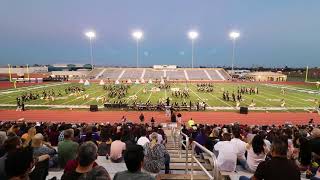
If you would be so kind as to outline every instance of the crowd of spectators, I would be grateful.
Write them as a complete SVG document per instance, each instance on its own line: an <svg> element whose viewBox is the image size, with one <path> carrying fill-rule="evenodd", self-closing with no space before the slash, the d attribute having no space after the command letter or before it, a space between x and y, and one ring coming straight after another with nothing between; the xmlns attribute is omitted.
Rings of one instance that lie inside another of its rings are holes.
<svg viewBox="0 0 320 180"><path fill-rule="evenodd" d="M117 180L138 178L147 180L155 178L149 174L158 173L163 166L166 173L170 173L169 165L170 161L170 157L165 147L166 140L166 136L161 126L157 126L153 123L150 125L146 123L136 124L130 122L126 122L111 124L88 124L84 123L78 124L37 122L35 123L20 121L16 122L0 122L0 180L6 180L8 179L13 180L28 179L45 180L48 174L49 168L58 169L64 169L61 180L92 179L111 179L110 175L104 167L96 163L97 156L102 156L114 163L125 162L128 170L116 173L113 179Z"/></svg>
<svg viewBox="0 0 320 180"><path fill-rule="evenodd" d="M282 125L258 126L243 125L237 123L221 125L208 125L194 124L193 119L192 122L182 126L182 132L189 136L190 143L196 141L214 153L217 157L218 170L232 172L241 170L253 173L253 177L242 177L239 179L263 179L268 180L287 179L289 180L300 179L301 172L305 172L307 177L317 180L320 178L320 131L319 127L310 120L309 124L303 125L294 125L287 123ZM201 154L201 149L195 149L198 154Z"/></svg>
<svg viewBox="0 0 320 180"><path fill-rule="evenodd" d="M170 173L170 156L165 146L167 138L161 126L150 125L146 123L135 124L130 122L124 122L112 124L89 124L83 123L79 124L32 122L17 121L19 122L0 122L0 179L20 180L27 179L45 180L50 168L62 168L64 172L61 179L65 180L82 179L112 179L105 168L96 163L97 156L102 156L114 163L124 162L128 170L115 173L113 179L117 180L134 179L155 179L149 174L158 173L163 167L166 173ZM301 172L305 171L307 176L314 180L319 180L320 146L320 128L311 121L306 125L294 125L287 123L283 125L253 126L239 124L209 125L196 124L192 119L185 124L178 125L182 132L190 137L190 142L196 141L216 154L219 171L235 171L240 168L253 174L252 177L240 177L241 180L252 179L263 179L267 180L288 179L293 180L301 178ZM201 155L202 149L196 148L196 153Z"/></svg>

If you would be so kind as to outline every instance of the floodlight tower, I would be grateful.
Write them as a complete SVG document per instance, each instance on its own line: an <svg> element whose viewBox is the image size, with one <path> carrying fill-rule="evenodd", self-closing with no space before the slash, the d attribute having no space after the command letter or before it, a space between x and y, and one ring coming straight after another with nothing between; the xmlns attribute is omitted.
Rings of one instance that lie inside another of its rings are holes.
<svg viewBox="0 0 320 180"><path fill-rule="evenodd" d="M143 36L143 32L139 30L138 31L134 31L132 34L132 36L135 40L136 38L136 66L138 69L139 65L139 44L140 38L141 40Z"/></svg>
<svg viewBox="0 0 320 180"><path fill-rule="evenodd" d="M90 38L89 39L90 47L90 52L91 64L92 70L94 69L93 60L93 48L92 41L96 36L95 32L93 31L89 31L85 33L86 37Z"/></svg>
<svg viewBox="0 0 320 180"><path fill-rule="evenodd" d="M192 69L194 66L194 41L198 36L198 32L194 31L189 31L188 36L190 40L191 38L192 46Z"/></svg>
<svg viewBox="0 0 320 180"><path fill-rule="evenodd" d="M240 37L240 33L236 31L233 31L229 33L229 37L232 39L233 43L233 47L232 60L231 69L232 67L232 74L234 74L234 66L235 52L235 47L236 39Z"/></svg>

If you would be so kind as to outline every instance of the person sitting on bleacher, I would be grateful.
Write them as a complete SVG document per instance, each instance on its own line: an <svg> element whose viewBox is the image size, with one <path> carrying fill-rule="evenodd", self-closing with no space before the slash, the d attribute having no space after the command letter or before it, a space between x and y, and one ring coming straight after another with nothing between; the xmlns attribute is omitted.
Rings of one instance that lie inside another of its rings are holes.
<svg viewBox="0 0 320 180"><path fill-rule="evenodd" d="M126 144L120 140L118 138L120 137L116 137L115 142L114 140L111 144L110 151L110 160L115 163L119 163L123 161L123 156L122 154L123 152L126 148Z"/></svg>
<svg viewBox="0 0 320 180"><path fill-rule="evenodd" d="M295 161L290 160L287 158L288 148L288 142L287 138L280 137L276 137L272 142L271 151L271 156L272 156L271 160L267 160L260 163L257 168L253 176L250 178L243 176L241 176L239 180L300 180L301 176L299 168L294 162Z"/></svg>
<svg viewBox="0 0 320 180"><path fill-rule="evenodd" d="M94 166L96 160L98 155L97 153L98 149L96 145L93 142L89 141L88 142L84 142L79 148L78 155L77 160L78 158L78 164L76 168L70 172L66 172L62 175L61 180L89 180L93 179L106 180L111 180L110 176L106 169L104 167L100 166Z"/></svg>
<svg viewBox="0 0 320 180"><path fill-rule="evenodd" d="M220 171L228 171L230 172L235 171L236 167L237 155L237 149L234 144L230 142L231 138L231 134L227 132L224 132L222 136L222 140L215 144L214 149L214 150L218 151L218 155L217 160L218 167Z"/></svg>
<svg viewBox="0 0 320 180"><path fill-rule="evenodd" d="M5 161L5 170L7 177L8 180L29 180L29 174L32 170L33 166L34 168L35 163L33 155L33 148L29 146L28 147L19 149L16 151L8 155L6 160Z"/></svg>
<svg viewBox="0 0 320 180"><path fill-rule="evenodd" d="M147 173L141 172L141 169L143 165L144 159L144 154L142 146L132 144L134 145L129 145L125 151L124 155L124 159L126 166L128 170L120 172L117 172L114 176L113 180L152 180L156 179Z"/></svg>
<svg viewBox="0 0 320 180"><path fill-rule="evenodd" d="M68 130L64 130L64 140L59 142L58 145L58 158L59 164L61 168L64 168L67 162L76 158L79 145L77 142L72 141L72 140L74 136L74 130L72 129L66 129Z"/></svg>
<svg viewBox="0 0 320 180"><path fill-rule="evenodd" d="M248 151L247 158L246 163L247 161L247 166L245 166L246 170L253 173L254 172L255 172L259 163L265 160L267 153L268 155L269 150L264 142L264 138L261 135L257 134L253 139L251 143L247 145Z"/></svg>
<svg viewBox="0 0 320 180"><path fill-rule="evenodd" d="M161 169L161 167L165 166L165 173L168 174L170 170L169 163L170 165L170 158L169 154L166 149L164 145L157 142L158 140L158 134L154 132L150 135L151 137L151 142L146 144L146 154L144 162L144 169L152 173L159 173Z"/></svg>
<svg viewBox="0 0 320 180"><path fill-rule="evenodd" d="M246 147L247 143L243 141L241 136L240 133L240 128L237 126L236 126L232 128L232 131L233 137L230 142L235 145L235 146L237 149L237 159L240 163L241 164L245 164L246 158L245 159Z"/></svg>

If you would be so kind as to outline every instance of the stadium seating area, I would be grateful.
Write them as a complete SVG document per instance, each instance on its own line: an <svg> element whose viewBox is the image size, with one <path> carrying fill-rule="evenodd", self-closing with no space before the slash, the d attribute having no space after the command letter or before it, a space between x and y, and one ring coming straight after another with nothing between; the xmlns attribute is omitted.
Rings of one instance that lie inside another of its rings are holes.
<svg viewBox="0 0 320 180"><path fill-rule="evenodd" d="M188 73L189 80L210 80L207 75L206 75L204 70L187 70L187 75Z"/></svg>
<svg viewBox="0 0 320 180"><path fill-rule="evenodd" d="M20 122L2 122L0 126L0 171L0 179L5 179L23 172L23 163L14 157L26 158L27 154L23 153L21 149L32 147L33 155L37 160L35 168L29 175L31 179L69 179L71 172L79 172L82 167L83 162L88 162L88 152L95 148L99 156L92 160L92 169L84 174L88 175L98 167L104 172L105 179L112 178L116 179L122 172L127 170L129 153L134 153L133 147L140 147L145 155L145 162L142 171L144 175L161 179L190 179L192 175L194 179L238 179L242 176L259 176L264 179L287 176L291 179L304 179L308 177L317 176L320 152L318 150L320 143L320 129L310 121L308 125L299 125L285 124L281 126L252 126L237 124L215 125L207 125L197 124L191 119L185 123L167 123L156 126L154 122L137 124L129 122L124 117L116 124L92 124L44 123L40 122L34 123ZM159 163L159 171L154 171L153 167L147 166L152 151L154 151L152 143L158 144L159 148L155 148L157 156L162 157L151 164ZM265 174L271 170L266 170L267 163L281 157L281 168L271 166L273 174ZM20 168L20 171L10 170L5 166L11 167L16 162L15 166ZM116 148L123 145L126 149L122 155L122 149ZM261 167L259 163L266 163ZM167 163L170 170L167 172Z"/></svg>
<svg viewBox="0 0 320 180"><path fill-rule="evenodd" d="M141 79L147 80L151 79L154 80L163 78L167 78L170 80L194 80L198 81L203 80L209 81L207 80L222 81L229 80L231 77L224 69L216 68L199 69L199 68L192 69L188 68L179 68L175 70L158 70L150 68L137 68L139 69L133 68L96 68L87 75L88 78L93 79L100 79L121 80L125 80L132 79L130 80Z"/></svg>

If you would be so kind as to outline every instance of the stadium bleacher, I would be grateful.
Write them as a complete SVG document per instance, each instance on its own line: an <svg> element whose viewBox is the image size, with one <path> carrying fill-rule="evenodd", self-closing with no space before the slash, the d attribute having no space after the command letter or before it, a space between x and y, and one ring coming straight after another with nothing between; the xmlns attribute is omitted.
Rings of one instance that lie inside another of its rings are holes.
<svg viewBox="0 0 320 180"><path fill-rule="evenodd" d="M170 69L163 70L148 68L96 68L86 76L91 79L99 79L122 80L127 80L129 79L134 80L138 79L139 81L141 78L146 81L150 79L153 80L164 78L173 81L185 81L183 80L199 81L203 80L206 81L210 80L217 81L225 81L231 79L230 75L223 69L217 68L207 68L201 69L197 68L193 69L189 68L179 68L174 70Z"/></svg>

